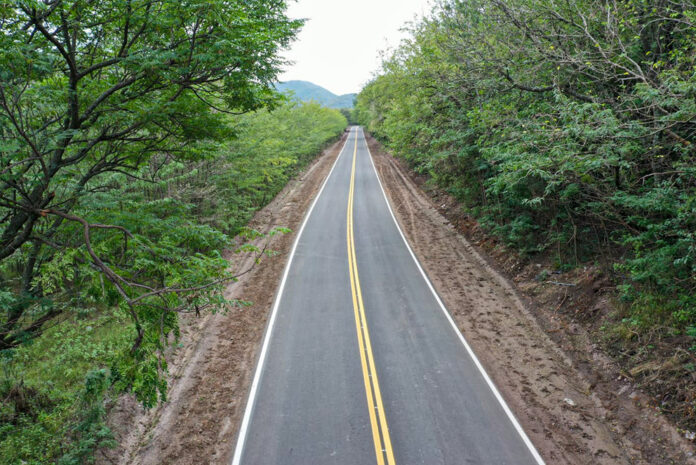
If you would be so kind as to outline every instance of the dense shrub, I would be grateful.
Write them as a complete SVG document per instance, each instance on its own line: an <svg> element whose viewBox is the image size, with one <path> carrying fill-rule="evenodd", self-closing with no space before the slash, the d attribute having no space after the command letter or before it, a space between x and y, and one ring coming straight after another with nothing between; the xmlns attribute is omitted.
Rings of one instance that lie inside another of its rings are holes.
<svg viewBox="0 0 696 465"><path fill-rule="evenodd" d="M606 259L613 263L625 301L631 304L633 322L645 326L665 325L677 334L696 334L696 148L696 5L691 1L640 1L614 2L537 0L442 0L433 14L411 26L411 35L384 61L381 73L357 96L356 118L415 168L462 201L468 210L508 244L526 253L553 253L559 266Z"/></svg>

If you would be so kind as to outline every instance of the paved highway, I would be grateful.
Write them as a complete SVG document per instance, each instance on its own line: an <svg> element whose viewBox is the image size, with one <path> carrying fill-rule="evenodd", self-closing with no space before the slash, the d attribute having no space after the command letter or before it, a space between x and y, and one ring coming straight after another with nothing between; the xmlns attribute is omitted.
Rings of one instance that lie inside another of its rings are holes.
<svg viewBox="0 0 696 465"><path fill-rule="evenodd" d="M231 465L393 464L414 464L539 465L543 462L452 321L407 244L393 216L376 173L361 128L354 127L298 234L272 310Z"/></svg>

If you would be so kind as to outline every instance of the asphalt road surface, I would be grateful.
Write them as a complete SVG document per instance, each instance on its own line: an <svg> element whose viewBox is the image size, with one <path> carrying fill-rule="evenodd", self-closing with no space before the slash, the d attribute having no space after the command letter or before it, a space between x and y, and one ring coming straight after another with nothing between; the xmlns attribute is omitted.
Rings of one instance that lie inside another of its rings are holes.
<svg viewBox="0 0 696 465"><path fill-rule="evenodd" d="M393 216L381 186L361 129L355 126L299 232L272 311L231 464L266 465L361 464L415 464L538 465L544 463L452 321L407 244Z"/></svg>

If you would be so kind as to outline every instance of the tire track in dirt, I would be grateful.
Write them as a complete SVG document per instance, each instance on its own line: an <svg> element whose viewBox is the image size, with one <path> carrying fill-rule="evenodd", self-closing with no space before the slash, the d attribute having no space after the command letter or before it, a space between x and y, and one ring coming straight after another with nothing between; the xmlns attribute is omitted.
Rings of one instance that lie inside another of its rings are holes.
<svg viewBox="0 0 696 465"><path fill-rule="evenodd" d="M299 176L291 181L269 204L255 215L249 226L265 233L278 226L291 228L294 233L274 235L267 246L278 254L267 258L227 288L225 296L253 302L251 307L232 309L225 314L208 314L202 317L183 315L181 321L182 334L179 348L170 357L170 379L168 401L156 408L146 412L129 396L122 396L110 413L110 425L116 434L119 448L102 452L98 464L136 465L175 464L188 465L229 463L270 309L297 230L308 208L338 155L345 140L345 136L327 149ZM238 273L252 266L256 258L254 254L229 254L232 269Z"/></svg>
<svg viewBox="0 0 696 465"><path fill-rule="evenodd" d="M663 419L656 420L654 410L624 403L616 407L609 404L616 399L601 398L595 387L596 381L584 375L574 362L543 330L529 306L522 301L513 285L494 269L470 243L438 212L429 199L408 176L403 167L392 157L385 153L374 139L368 136L369 145L377 168L399 223L437 290L466 338L548 464L589 464L606 465L629 464L653 465L695 463L689 447ZM596 360L597 364L610 365L603 360Z"/></svg>

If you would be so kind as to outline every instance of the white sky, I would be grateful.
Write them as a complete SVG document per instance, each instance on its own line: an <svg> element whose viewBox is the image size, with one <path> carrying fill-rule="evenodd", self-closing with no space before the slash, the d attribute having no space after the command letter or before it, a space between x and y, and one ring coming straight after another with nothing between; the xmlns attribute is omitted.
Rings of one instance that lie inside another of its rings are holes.
<svg viewBox="0 0 696 465"><path fill-rule="evenodd" d="M378 52L388 47L395 47L404 36L399 30L405 23L430 11L430 0L354 0L349 2L336 0L290 0L288 14L291 18L309 18L298 37L284 57L293 62L280 77L280 81L297 80L311 81L339 95L359 91L377 69L380 63Z"/></svg>

